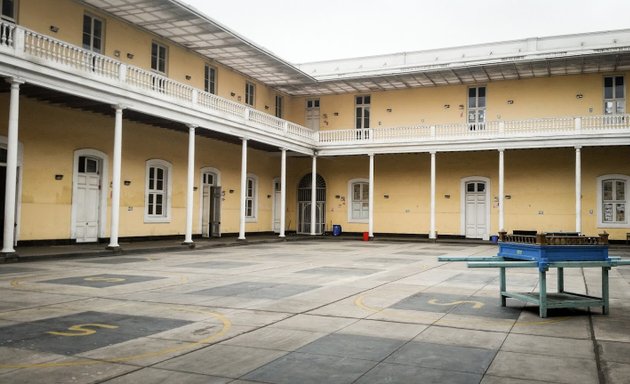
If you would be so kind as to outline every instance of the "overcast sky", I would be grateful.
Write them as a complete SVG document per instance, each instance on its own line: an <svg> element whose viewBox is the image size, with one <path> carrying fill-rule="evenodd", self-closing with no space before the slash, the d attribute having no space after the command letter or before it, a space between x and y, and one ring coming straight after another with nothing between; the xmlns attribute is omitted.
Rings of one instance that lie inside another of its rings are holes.
<svg viewBox="0 0 630 384"><path fill-rule="evenodd" d="M319 0L313 3L301 0L235 0L231 1L181 0L241 35L292 63L298 63L438 48L532 37L630 28L630 0L389 0Z"/></svg>

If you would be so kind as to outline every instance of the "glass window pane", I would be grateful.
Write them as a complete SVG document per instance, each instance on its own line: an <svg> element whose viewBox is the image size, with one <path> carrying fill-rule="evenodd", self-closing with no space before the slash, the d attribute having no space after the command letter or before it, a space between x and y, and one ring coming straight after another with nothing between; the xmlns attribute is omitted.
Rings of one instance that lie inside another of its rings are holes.
<svg viewBox="0 0 630 384"><path fill-rule="evenodd" d="M620 76L615 78L615 98L624 98L624 78Z"/></svg>
<svg viewBox="0 0 630 384"><path fill-rule="evenodd" d="M611 180L604 180L602 184L602 190L603 200L605 201L609 201L613 199L613 181Z"/></svg>
<svg viewBox="0 0 630 384"><path fill-rule="evenodd" d="M485 190L485 184L483 183L478 183L477 186L477 192L484 192Z"/></svg>
<svg viewBox="0 0 630 384"><path fill-rule="evenodd" d="M86 171L90 173L97 173L98 171L98 162L94 159L87 159L86 167Z"/></svg>
<svg viewBox="0 0 630 384"><path fill-rule="evenodd" d="M357 96L356 99L356 104L358 105L363 104L363 97L361 96Z"/></svg>
<svg viewBox="0 0 630 384"><path fill-rule="evenodd" d="M353 201L357 201L361 200L361 185L357 183L355 184L353 184Z"/></svg>
<svg viewBox="0 0 630 384"><path fill-rule="evenodd" d="M82 156L79 157L78 166L78 172L83 173L85 172L85 165L86 157ZM6 149L5 152L6 154ZM6 163L6 158L5 161Z"/></svg>
<svg viewBox="0 0 630 384"><path fill-rule="evenodd" d="M621 201L625 201L625 184L627 184L623 181L620 180L616 181L616 200Z"/></svg>
<svg viewBox="0 0 630 384"><path fill-rule="evenodd" d="M12 19L14 18L14 0L3 0L2 3L2 15Z"/></svg>
<svg viewBox="0 0 630 384"><path fill-rule="evenodd" d="M478 94L479 98L485 98L486 94L486 88L484 87L479 87L478 90Z"/></svg>
<svg viewBox="0 0 630 384"><path fill-rule="evenodd" d="M605 203L607 204L603 204L603 222L612 222L614 221L614 217L613 204L609 203Z"/></svg>
<svg viewBox="0 0 630 384"><path fill-rule="evenodd" d="M370 104L371 102L371 96L364 96L363 101L364 104Z"/></svg>
<svg viewBox="0 0 630 384"><path fill-rule="evenodd" d="M314 101L314 105L317 109L320 105L320 100L318 99Z"/></svg>
<svg viewBox="0 0 630 384"><path fill-rule="evenodd" d="M609 99L613 98L613 78L611 77L605 77L604 80L604 97L605 99Z"/></svg>
<svg viewBox="0 0 630 384"><path fill-rule="evenodd" d="M149 194L148 197L148 213L149 215L153 214L154 210L153 209L154 196L153 194Z"/></svg>
<svg viewBox="0 0 630 384"><path fill-rule="evenodd" d="M363 184L363 200L368 200L369 198L369 184L365 183L367 184Z"/></svg>
<svg viewBox="0 0 630 384"><path fill-rule="evenodd" d="M621 204L617 204L616 209L616 221L620 222L624 222L626 221L625 216L625 204L619 203Z"/></svg>
<svg viewBox="0 0 630 384"><path fill-rule="evenodd" d="M466 188L467 192L475 192L475 183L467 183Z"/></svg>

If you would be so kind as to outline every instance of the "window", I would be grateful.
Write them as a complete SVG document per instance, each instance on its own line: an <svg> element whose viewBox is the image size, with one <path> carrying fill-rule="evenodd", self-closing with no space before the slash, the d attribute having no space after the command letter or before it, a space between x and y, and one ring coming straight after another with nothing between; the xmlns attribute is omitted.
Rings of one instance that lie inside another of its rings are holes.
<svg viewBox="0 0 630 384"><path fill-rule="evenodd" d="M306 119L305 117L307 127L314 131L318 131L320 128L320 99L307 99L306 102Z"/></svg>
<svg viewBox="0 0 630 384"><path fill-rule="evenodd" d="M622 175L606 175L598 178L598 196L599 206L598 219L600 227L628 227L628 222L626 214L626 209L628 202L628 186L630 183L630 176Z"/></svg>
<svg viewBox="0 0 630 384"><path fill-rule="evenodd" d="M608 76L604 78L604 114L625 114L625 97L624 76Z"/></svg>
<svg viewBox="0 0 630 384"><path fill-rule="evenodd" d="M170 221L170 193L172 184L171 179L171 171L172 167L170 163L162 160L148 160L146 169L145 214L145 221L156 222L166 222Z"/></svg>
<svg viewBox="0 0 630 384"><path fill-rule="evenodd" d="M245 213L245 217L250 221L255 221L257 217L257 180L256 176L251 175L247 177L246 188Z"/></svg>
<svg viewBox="0 0 630 384"><path fill-rule="evenodd" d="M254 83L246 82L245 91L245 103L249 105L254 106L255 102L255 87Z"/></svg>
<svg viewBox="0 0 630 384"><path fill-rule="evenodd" d="M367 179L354 179L349 182L350 210L348 220L350 222L367 222L369 218L369 183Z"/></svg>
<svg viewBox="0 0 630 384"><path fill-rule="evenodd" d="M283 116L283 97L278 95L276 95L275 100L276 104L275 111L275 116L279 118L282 118Z"/></svg>
<svg viewBox="0 0 630 384"><path fill-rule="evenodd" d="M83 48L97 53L102 53L103 47L103 21L100 19L90 15L85 14L83 18Z"/></svg>
<svg viewBox="0 0 630 384"><path fill-rule="evenodd" d="M370 128L370 106L371 98L368 94L368 96L356 96L355 101L355 117L356 119L355 128L360 129L365 129Z"/></svg>
<svg viewBox="0 0 630 384"><path fill-rule="evenodd" d="M0 0L1 8L1 13L2 19L11 20L11 21L15 21L15 0Z"/></svg>
<svg viewBox="0 0 630 384"><path fill-rule="evenodd" d="M486 97L486 87L472 87L468 89L468 127L470 131L485 130Z"/></svg>
<svg viewBox="0 0 630 384"><path fill-rule="evenodd" d="M163 45L153 41L151 52L151 69L158 72L162 73L166 73L167 55L167 47Z"/></svg>
<svg viewBox="0 0 630 384"><path fill-rule="evenodd" d="M216 68L209 65L205 65L204 72L204 90L212 94L216 94L217 90L216 88L217 72Z"/></svg>

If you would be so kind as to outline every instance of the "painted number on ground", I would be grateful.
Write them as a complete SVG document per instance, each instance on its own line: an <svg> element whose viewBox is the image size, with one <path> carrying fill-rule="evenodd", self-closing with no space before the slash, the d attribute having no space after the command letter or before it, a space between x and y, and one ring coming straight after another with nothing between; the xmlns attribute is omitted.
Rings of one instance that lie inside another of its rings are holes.
<svg viewBox="0 0 630 384"><path fill-rule="evenodd" d="M86 336L91 335L97 332L96 330L90 328L114 329L118 328L118 326L106 324L92 323L87 324L83 324L75 325L69 327L67 331L50 331L46 333L59 336L75 337L73 336Z"/></svg>

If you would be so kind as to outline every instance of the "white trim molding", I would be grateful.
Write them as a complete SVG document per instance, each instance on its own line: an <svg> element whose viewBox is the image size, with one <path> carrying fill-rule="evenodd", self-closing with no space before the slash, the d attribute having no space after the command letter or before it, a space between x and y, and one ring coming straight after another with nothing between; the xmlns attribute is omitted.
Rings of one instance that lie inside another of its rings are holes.
<svg viewBox="0 0 630 384"><path fill-rule="evenodd" d="M199 173L199 186L197 190L199 197L199 206L198 233L202 233L203 223L203 177L205 173L211 173L215 175L215 186L220 187L221 185L221 172L216 168L207 166L209 167L204 167L200 168Z"/></svg>
<svg viewBox="0 0 630 384"><path fill-rule="evenodd" d="M258 216L259 194L259 178L255 174L249 173L247 175L246 181L245 204L248 199L247 192L248 187L247 185L250 179L254 181L254 187L252 199L253 199L253 205L252 210L253 216L249 216L245 215L245 223L254 223L258 222ZM245 209L245 214L247 213Z"/></svg>

